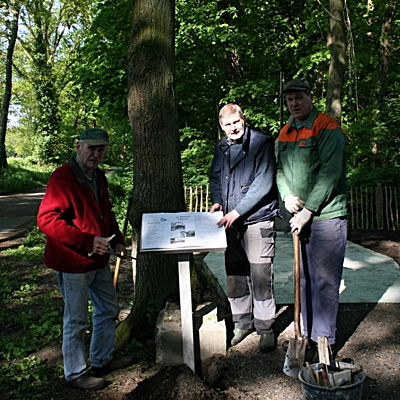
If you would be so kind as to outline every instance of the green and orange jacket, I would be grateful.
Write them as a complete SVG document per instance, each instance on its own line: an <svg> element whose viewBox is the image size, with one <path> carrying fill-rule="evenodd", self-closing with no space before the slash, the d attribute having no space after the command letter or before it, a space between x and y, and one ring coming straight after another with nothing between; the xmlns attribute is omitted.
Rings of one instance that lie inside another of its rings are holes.
<svg viewBox="0 0 400 400"><path fill-rule="evenodd" d="M281 130L276 144L278 161L277 168L277 183L279 192L283 200L289 193L305 201L305 207L313 212L315 221L347 216L346 161L346 147L348 140L346 133L334 119L314 108L307 120L297 130L294 118L290 117L289 121Z"/></svg>

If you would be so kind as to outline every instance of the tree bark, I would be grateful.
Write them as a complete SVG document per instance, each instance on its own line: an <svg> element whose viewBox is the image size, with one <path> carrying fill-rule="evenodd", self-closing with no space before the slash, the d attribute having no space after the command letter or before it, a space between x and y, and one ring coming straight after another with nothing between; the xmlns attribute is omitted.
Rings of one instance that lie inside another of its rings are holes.
<svg viewBox="0 0 400 400"><path fill-rule="evenodd" d="M343 0L330 0L330 34L328 40L328 47L331 51L331 56L327 89L326 113L335 119L340 123L342 110L342 106L343 84L346 66L345 57L345 30L343 16L344 7Z"/></svg>
<svg viewBox="0 0 400 400"><path fill-rule="evenodd" d="M7 168L7 156L5 144L9 110L12 92L12 67L13 55L18 32L18 24L20 9L19 4L15 9L10 6L10 11L12 14L12 18L10 30L10 37L7 49L5 73L5 87L1 109L0 126L0 168Z"/></svg>
<svg viewBox="0 0 400 400"><path fill-rule="evenodd" d="M384 98L386 94L387 82L387 77L389 66L389 61L391 49L391 45L390 34L393 27L395 11L396 1L392 0L388 2L386 10L384 14L384 19L382 25L380 39L380 59L378 73L378 82L376 92L377 101L378 101Z"/></svg>
<svg viewBox="0 0 400 400"><path fill-rule="evenodd" d="M130 214L130 221L133 227L135 239L140 243L141 218L143 213L175 212L185 211L185 206L180 154L180 147L175 94L174 69L174 24L175 2L168 0L133 0L133 17L130 44L128 52L128 113L131 125L134 151L134 183L132 207ZM117 330L117 346L121 346L146 325L145 319L149 303L153 302L161 307L167 298L177 298L179 292L177 256L143 253L137 252L137 272L135 286L135 304L130 314Z"/></svg>

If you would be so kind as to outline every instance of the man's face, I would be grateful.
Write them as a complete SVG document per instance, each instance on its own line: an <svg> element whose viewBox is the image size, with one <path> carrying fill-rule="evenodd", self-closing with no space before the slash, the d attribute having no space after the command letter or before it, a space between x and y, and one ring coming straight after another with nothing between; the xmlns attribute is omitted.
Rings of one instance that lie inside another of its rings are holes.
<svg viewBox="0 0 400 400"><path fill-rule="evenodd" d="M221 119L220 124L222 129L230 139L235 140L239 139L243 135L244 131L244 121L241 117L237 115L232 115L234 116L229 116Z"/></svg>
<svg viewBox="0 0 400 400"><path fill-rule="evenodd" d="M88 171L92 171L98 167L104 157L107 147L106 145L102 145L92 146L85 142L78 142L77 147L77 155L82 164L86 167Z"/></svg>
<svg viewBox="0 0 400 400"><path fill-rule="evenodd" d="M291 114L295 119L296 121L300 122L306 120L313 109L312 96L311 94L308 94L304 91L290 91L286 93L286 100L288 108Z"/></svg>

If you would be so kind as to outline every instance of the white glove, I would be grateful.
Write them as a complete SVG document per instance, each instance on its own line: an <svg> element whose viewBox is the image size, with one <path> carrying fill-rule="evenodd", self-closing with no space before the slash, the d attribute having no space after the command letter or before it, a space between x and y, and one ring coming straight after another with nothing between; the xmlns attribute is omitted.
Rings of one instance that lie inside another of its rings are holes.
<svg viewBox="0 0 400 400"><path fill-rule="evenodd" d="M312 214L312 212L305 208L303 208L303 210L297 214L292 217L290 221L291 232L293 232L298 229L297 235L299 235L303 227L308 223L311 218Z"/></svg>
<svg viewBox="0 0 400 400"><path fill-rule="evenodd" d="M303 209L305 202L298 198L290 194L284 198L284 200L285 208L291 213L296 213Z"/></svg>

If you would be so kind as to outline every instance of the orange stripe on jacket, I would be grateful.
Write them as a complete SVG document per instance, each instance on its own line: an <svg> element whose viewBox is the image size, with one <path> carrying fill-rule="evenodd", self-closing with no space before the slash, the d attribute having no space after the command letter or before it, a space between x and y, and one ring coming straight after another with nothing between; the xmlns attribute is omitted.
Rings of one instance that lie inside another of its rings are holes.
<svg viewBox="0 0 400 400"><path fill-rule="evenodd" d="M337 121L325 114L319 112L313 123L312 129L310 129L306 126L302 127L300 130L296 130L295 127L288 123L283 127L280 133L279 138L279 142L296 142L307 139L311 137L316 137L325 130L333 130L339 128L346 136L346 133L337 122Z"/></svg>

